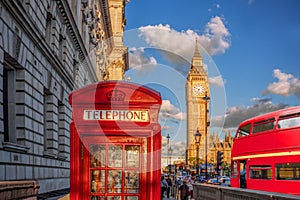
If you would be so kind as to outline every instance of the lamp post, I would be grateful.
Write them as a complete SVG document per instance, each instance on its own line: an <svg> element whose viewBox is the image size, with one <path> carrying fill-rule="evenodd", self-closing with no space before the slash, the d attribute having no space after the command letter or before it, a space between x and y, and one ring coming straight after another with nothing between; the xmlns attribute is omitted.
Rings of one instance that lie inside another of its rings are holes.
<svg viewBox="0 0 300 200"><path fill-rule="evenodd" d="M169 173L171 173L172 167L172 151L173 151L170 145L169 150L170 153L169 154L169 159L170 163L169 168Z"/></svg>
<svg viewBox="0 0 300 200"><path fill-rule="evenodd" d="M208 133L207 129L208 129L207 127L209 126L209 122L207 122L207 113L209 112L207 107L207 103L210 99L209 95L208 97L207 94L207 90L205 93L205 97L204 95L203 100L205 100L206 104L205 102L205 176L206 180L208 179L208 175L207 173L208 169L207 164L208 166L207 159L207 133Z"/></svg>
<svg viewBox="0 0 300 200"><path fill-rule="evenodd" d="M199 175L199 149L201 138L201 134L197 128L196 134L195 132L195 136L196 152L197 152L196 159L197 166L196 171L197 169L196 174Z"/></svg>
<svg viewBox="0 0 300 200"><path fill-rule="evenodd" d="M169 166L169 141L170 137L169 132L166 138L167 138L167 166Z"/></svg>

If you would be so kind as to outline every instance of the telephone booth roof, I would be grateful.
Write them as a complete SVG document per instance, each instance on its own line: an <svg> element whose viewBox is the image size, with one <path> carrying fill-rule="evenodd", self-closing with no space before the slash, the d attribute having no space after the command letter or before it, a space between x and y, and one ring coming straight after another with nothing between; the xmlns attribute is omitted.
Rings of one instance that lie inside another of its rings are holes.
<svg viewBox="0 0 300 200"><path fill-rule="evenodd" d="M139 128L144 129L147 127L152 129L151 126L158 126L158 113L162 102L160 93L148 87L139 84L123 81L105 81L92 84L72 92L69 97L69 102L72 106L72 118L78 130L86 130L85 126L93 127L97 127L101 126L102 129L109 130L111 129L108 127L125 127L130 126L135 129Z"/></svg>
<svg viewBox="0 0 300 200"><path fill-rule="evenodd" d="M72 106L92 104L111 104L118 105L122 104L133 105L144 105L148 104L151 105L156 104L161 105L162 102L160 93L146 86L135 83L124 81L104 81L93 84L87 86L72 92L69 97L69 102Z"/></svg>

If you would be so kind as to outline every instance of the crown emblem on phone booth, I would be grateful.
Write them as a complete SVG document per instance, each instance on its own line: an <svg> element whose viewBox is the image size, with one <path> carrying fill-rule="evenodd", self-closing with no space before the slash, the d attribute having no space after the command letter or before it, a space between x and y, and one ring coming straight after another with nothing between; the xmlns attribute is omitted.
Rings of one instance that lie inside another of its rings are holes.
<svg viewBox="0 0 300 200"><path fill-rule="evenodd" d="M112 90L106 93L106 98L107 96L108 101L124 101L125 97L126 96L124 92L120 90Z"/></svg>

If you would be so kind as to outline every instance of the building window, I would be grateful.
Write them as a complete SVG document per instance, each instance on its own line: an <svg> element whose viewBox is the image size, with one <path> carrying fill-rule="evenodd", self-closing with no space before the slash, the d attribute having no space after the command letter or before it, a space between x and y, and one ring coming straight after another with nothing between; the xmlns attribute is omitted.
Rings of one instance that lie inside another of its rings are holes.
<svg viewBox="0 0 300 200"><path fill-rule="evenodd" d="M16 92L15 85L16 79L15 74L15 70L7 64L5 64L3 72L3 104L4 114L3 112L4 120L4 142L16 143L16 138L15 134L16 130L15 119L15 96Z"/></svg>
<svg viewBox="0 0 300 200"><path fill-rule="evenodd" d="M276 167L276 179L279 180L300 180L300 163L286 163L284 164L277 164Z"/></svg>
<svg viewBox="0 0 300 200"><path fill-rule="evenodd" d="M272 169L270 165L263 165L261 166L250 166L249 171L250 169L250 178L255 179L270 179L268 180L272 179Z"/></svg>
<svg viewBox="0 0 300 200"><path fill-rule="evenodd" d="M16 107L19 106L23 106L24 103L22 102L18 105L20 100L22 97L22 92L18 91L17 84L17 75L21 74L25 71L20 68L16 68L19 66L16 64L12 65L10 61L15 62L14 58L9 55L5 53L4 55L3 80L2 84L3 88L1 88L3 93L3 126L4 136L2 145L5 150L19 152L27 152L31 148L27 146L22 142L24 141L20 134L21 133L17 134L18 126L21 126L24 120L18 120L25 117L21 115L18 115ZM16 99L17 95L19 95L20 99Z"/></svg>

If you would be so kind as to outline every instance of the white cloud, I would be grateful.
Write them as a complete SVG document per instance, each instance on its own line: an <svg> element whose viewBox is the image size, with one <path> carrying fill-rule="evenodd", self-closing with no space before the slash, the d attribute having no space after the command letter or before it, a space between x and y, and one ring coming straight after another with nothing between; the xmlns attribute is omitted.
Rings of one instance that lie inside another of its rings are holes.
<svg viewBox="0 0 300 200"><path fill-rule="evenodd" d="M210 21L206 26L205 34L200 36L199 38L200 44L204 45L203 46L210 55L223 54L230 47L229 38L230 34L220 17L217 16L213 18L212 17Z"/></svg>
<svg viewBox="0 0 300 200"><path fill-rule="evenodd" d="M170 145L172 149L172 155L183 156L185 155L186 147L186 142L184 141L173 141L172 138L172 134L171 137L169 141ZM167 139L166 137L162 137L162 154L163 156L167 155L167 150L168 148L167 143Z"/></svg>
<svg viewBox="0 0 300 200"><path fill-rule="evenodd" d="M211 77L209 77L209 80L210 84L220 87L223 87L225 82L220 74L219 76Z"/></svg>
<svg viewBox="0 0 300 200"><path fill-rule="evenodd" d="M180 112L180 109L176 107L168 100L163 100L162 103L159 115L161 118L166 119L184 120L186 119L186 113L184 113Z"/></svg>
<svg viewBox="0 0 300 200"><path fill-rule="evenodd" d="M250 118L263 114L281 109L282 109L288 106L285 104L273 104L271 100L269 99L256 98L252 98L251 101L255 102L255 104L250 106L236 106L228 108L226 113L225 116L219 116L216 117L211 120L215 127L216 126L220 126L224 128L235 128L243 121ZM225 117L225 123L223 124L224 117Z"/></svg>
<svg viewBox="0 0 300 200"><path fill-rule="evenodd" d="M274 94L282 96L288 96L295 95L299 97L300 97L300 80L292 75L292 74L283 73L280 69L277 69L273 70L273 76L279 81L275 82L274 82L268 85L267 89L262 92L263 95L270 94Z"/></svg>
<svg viewBox="0 0 300 200"><path fill-rule="evenodd" d="M139 70L146 66L149 67L153 67L157 65L157 62L155 58L153 57L145 57L147 56L143 55L144 51L144 48L130 48L129 51L130 56L129 57L129 63L130 68L133 68Z"/></svg>
<svg viewBox="0 0 300 200"><path fill-rule="evenodd" d="M160 24L154 26L150 25L138 28L141 32L141 37L143 36L148 44L154 47L167 50L174 53L182 56L186 58L190 58L193 54L194 48L195 38L199 38L199 41L203 48L211 55L223 54L230 46L229 40L230 34L224 24L220 17L217 16L212 18L206 26L204 34L200 35L194 31L189 29L188 30L179 32L171 28L170 25L164 25Z"/></svg>

